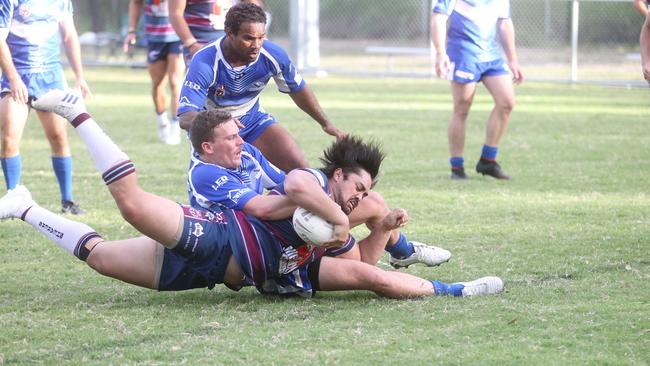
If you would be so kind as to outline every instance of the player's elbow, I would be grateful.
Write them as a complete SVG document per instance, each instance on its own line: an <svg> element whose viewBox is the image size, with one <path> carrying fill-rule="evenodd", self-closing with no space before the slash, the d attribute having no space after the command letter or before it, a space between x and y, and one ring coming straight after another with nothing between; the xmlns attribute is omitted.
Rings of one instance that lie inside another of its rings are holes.
<svg viewBox="0 0 650 366"><path fill-rule="evenodd" d="M263 205L248 205L244 207L244 211L248 214L263 220L273 220L274 218L273 214L275 213L275 210L270 207Z"/></svg>

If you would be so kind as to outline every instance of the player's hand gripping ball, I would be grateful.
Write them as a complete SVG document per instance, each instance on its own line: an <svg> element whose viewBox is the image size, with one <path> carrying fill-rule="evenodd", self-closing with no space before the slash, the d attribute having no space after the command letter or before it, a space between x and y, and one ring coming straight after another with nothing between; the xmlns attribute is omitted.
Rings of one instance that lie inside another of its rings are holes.
<svg viewBox="0 0 650 366"><path fill-rule="evenodd" d="M304 240L308 244L315 246L319 246L332 240L334 235L334 225L309 211L299 206L294 212L292 221L294 229L300 238Z"/></svg>

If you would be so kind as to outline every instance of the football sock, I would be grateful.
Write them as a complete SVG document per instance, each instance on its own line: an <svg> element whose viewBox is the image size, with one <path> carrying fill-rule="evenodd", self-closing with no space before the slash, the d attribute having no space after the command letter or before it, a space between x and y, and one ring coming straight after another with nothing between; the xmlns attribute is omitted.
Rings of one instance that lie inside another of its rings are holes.
<svg viewBox="0 0 650 366"><path fill-rule="evenodd" d="M168 119L166 111L161 112L163 113L157 114L157 117L159 126L164 126L169 125L169 119Z"/></svg>
<svg viewBox="0 0 650 366"><path fill-rule="evenodd" d="M434 281L429 281L434 285L435 295L441 296L446 295L450 295L456 297L462 297L462 292L464 285L456 283L452 284L445 283L433 280Z"/></svg>
<svg viewBox="0 0 650 366"><path fill-rule="evenodd" d="M481 157L481 159L491 161L495 161L498 151L498 147L494 147L486 145L483 145Z"/></svg>
<svg viewBox="0 0 650 366"><path fill-rule="evenodd" d="M399 238L395 244L386 246L385 250L390 253L392 257L399 259L403 259L408 257L414 253L415 251L413 246L401 232Z"/></svg>
<svg viewBox="0 0 650 366"><path fill-rule="evenodd" d="M67 219L35 204L23 214L22 219L34 227L34 228L67 252L84 261L85 261L90 252L85 246L91 239L101 237L98 233L85 224Z"/></svg>
<svg viewBox="0 0 650 366"><path fill-rule="evenodd" d="M72 156L60 157L54 157L54 155L51 159L53 168L59 185L61 196L62 201L73 201L72 196Z"/></svg>
<svg viewBox="0 0 650 366"><path fill-rule="evenodd" d="M98 171L101 173L107 185L125 176L135 172L134 166L127 155L122 151L88 114L84 115L88 117L78 123L75 127L81 138L85 143Z"/></svg>
<svg viewBox="0 0 650 366"><path fill-rule="evenodd" d="M21 158L21 154L11 157L1 158L1 163L6 185L7 189L13 189L20 183L22 163Z"/></svg>
<svg viewBox="0 0 650 366"><path fill-rule="evenodd" d="M460 169L464 168L464 158L462 157L451 157L450 160L451 169L454 170Z"/></svg>

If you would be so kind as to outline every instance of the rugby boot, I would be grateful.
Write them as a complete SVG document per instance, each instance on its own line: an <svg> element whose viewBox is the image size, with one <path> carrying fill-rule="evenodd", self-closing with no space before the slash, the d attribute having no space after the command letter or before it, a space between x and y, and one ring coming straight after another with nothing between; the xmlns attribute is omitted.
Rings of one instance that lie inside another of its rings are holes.
<svg viewBox="0 0 650 366"><path fill-rule="evenodd" d="M420 263L430 266L437 266L448 261L451 257L451 253L447 250L437 247L424 244L419 242L411 241L414 249L414 253L406 258L400 259L391 256L389 260L390 265L397 269L410 266L411 264Z"/></svg>
<svg viewBox="0 0 650 366"><path fill-rule="evenodd" d="M497 179L508 180L512 178L505 173L497 162L492 160L480 159L476 166L476 172L484 175L488 175L493 177Z"/></svg>
<svg viewBox="0 0 650 366"><path fill-rule="evenodd" d="M40 97L32 103L32 107L38 110L49 112L53 112L57 114L71 122L73 122L75 118L84 113L86 113L86 109L83 97L75 90L70 89L64 90L56 89L52 89Z"/></svg>
<svg viewBox="0 0 650 366"><path fill-rule="evenodd" d="M15 218L19 218L31 207L35 204L28 189L24 186L18 184L14 189L8 190L6 194L0 200L0 220Z"/></svg>
<svg viewBox="0 0 650 366"><path fill-rule="evenodd" d="M503 291L504 285L502 280L498 277L491 276L487 276L468 282L461 282L452 284L452 286L457 284L464 286L462 290L462 297L468 297L486 295L490 295L497 294Z"/></svg>

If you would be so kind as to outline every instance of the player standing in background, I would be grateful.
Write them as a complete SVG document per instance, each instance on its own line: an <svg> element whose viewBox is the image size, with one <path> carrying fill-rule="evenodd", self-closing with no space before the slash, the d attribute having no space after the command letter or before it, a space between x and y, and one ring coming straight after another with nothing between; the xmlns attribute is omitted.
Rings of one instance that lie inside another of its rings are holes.
<svg viewBox="0 0 650 366"><path fill-rule="evenodd" d="M152 83L152 96L158 121L158 133L160 140L167 144L175 145L180 143L180 129L177 114L180 85L183 79L184 63L182 56L182 46L168 19L168 7L167 0L146 0L145 15L145 34L147 45L147 57L148 69ZM145 0L131 0L129 6L128 34L124 42L124 52L128 52L130 46L135 44L137 26ZM167 114L165 86L164 82L167 78L171 93L171 124Z"/></svg>
<svg viewBox="0 0 650 366"><path fill-rule="evenodd" d="M188 60L204 45L213 41L225 34L224 29L225 14L233 4L233 0L169 0L169 19L176 33L185 47L186 60Z"/></svg>
<svg viewBox="0 0 650 366"><path fill-rule="evenodd" d="M643 75L646 80L650 83L650 3L648 6L648 13L646 13L646 18L641 30L640 37L640 42L642 65Z"/></svg>
<svg viewBox="0 0 650 366"><path fill-rule="evenodd" d="M80 89L83 98L90 97L90 91L83 74L80 47L77 33L73 20L73 10L71 0L0 0L0 65L3 71L0 95L0 123L2 166L7 189L13 189L20 183L22 167L20 144L30 109L29 102L52 89L62 89L66 84L60 60L60 46L62 41L71 68L75 76L75 87ZM72 188L72 178L73 164L67 134L67 127L65 121L53 113L36 111L50 145L52 154L52 164L60 189L62 204L62 212L77 215L84 214L83 210L73 201Z"/></svg>
<svg viewBox="0 0 650 366"><path fill-rule="evenodd" d="M226 109L245 126L240 131L241 138L257 147L270 162L286 172L296 168L307 167L308 163L297 143L284 127L278 124L273 116L263 110L258 99L272 76L281 93L288 93L296 105L312 117L326 133L339 138L346 136L329 119L320 106L313 92L298 73L295 66L281 47L265 38L265 27L266 17L262 8L251 3L239 3L231 8L226 17L226 31L227 35L208 45L195 54L190 65L182 88L179 109L181 128L189 129L193 119L201 109Z"/></svg>
<svg viewBox="0 0 650 366"><path fill-rule="evenodd" d="M496 161L498 146L507 126L510 115L515 104L513 83L520 84L524 78L518 62L515 46L514 26L510 17L510 5L508 0L435 0L433 4L432 29L432 38L436 53L436 71L439 76L450 79L453 99L453 112L448 128L448 138L452 179L467 179L463 158L467 117L472 104L478 82L482 82L493 97L495 105L487 121L485 141L480 159L476 167L478 173L500 179L510 179ZM506 67L499 42L502 47L508 62Z"/></svg>
<svg viewBox="0 0 650 366"><path fill-rule="evenodd" d="M145 191L139 186L134 166L127 155L110 139L88 113L79 99L72 93L56 90L44 96L35 103L35 107L59 113L71 122L87 146L93 160L124 218L146 236L111 242L105 241L90 227L54 214L36 204L25 186L19 186L0 199L0 219L18 218L29 224L67 252L80 259L101 274L143 287L169 291L206 287L211 288L221 282L234 289L254 284L261 293L273 292L284 294L285 284L292 283L301 286L291 291L309 298L315 290L332 291L366 289L388 297L403 298L439 295L466 296L497 294L503 291L503 281L497 277L486 277L466 283L445 283L427 280L404 273L385 271L361 262L321 256L328 250L319 246L302 262L285 262L287 252L295 252L306 244L295 233L290 220L265 222L238 211L226 210L216 213L189 208ZM329 183L336 185L338 194L330 198L323 191L313 175L297 169L287 176L286 190L296 203L335 224L333 245L341 247L353 241L343 209L352 210L359 199L369 191L384 156L376 145L346 139L335 142L325 153L323 162L340 175L343 169L335 165L341 162L349 170L346 177ZM392 229L409 220L406 213L396 210L386 217L382 226L374 229L364 240L371 240L374 233ZM307 277L298 279L298 271Z"/></svg>
<svg viewBox="0 0 650 366"><path fill-rule="evenodd" d="M645 18L648 14L650 6L650 2L647 0L633 0L633 5L636 10Z"/></svg>

